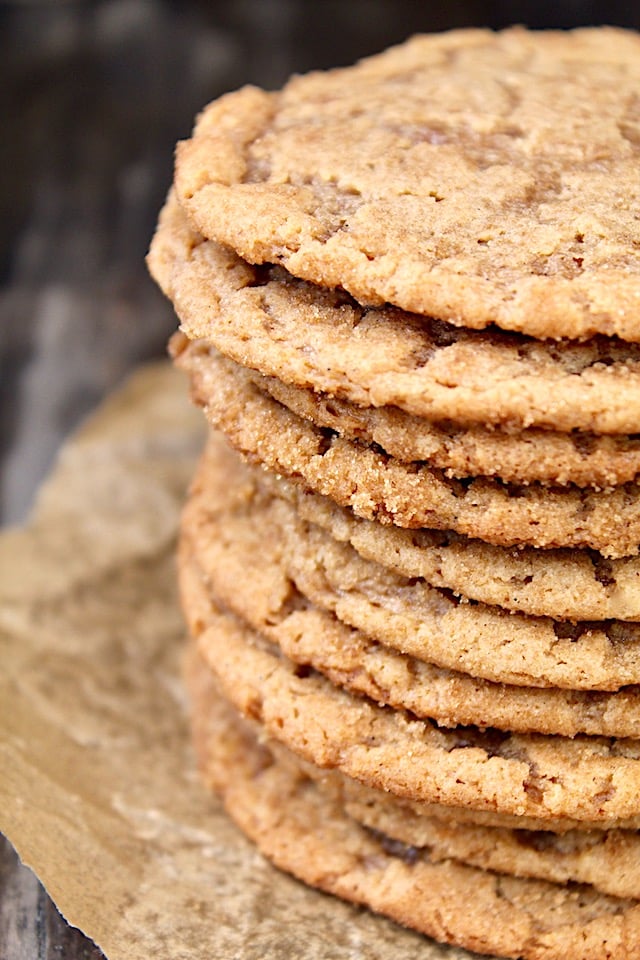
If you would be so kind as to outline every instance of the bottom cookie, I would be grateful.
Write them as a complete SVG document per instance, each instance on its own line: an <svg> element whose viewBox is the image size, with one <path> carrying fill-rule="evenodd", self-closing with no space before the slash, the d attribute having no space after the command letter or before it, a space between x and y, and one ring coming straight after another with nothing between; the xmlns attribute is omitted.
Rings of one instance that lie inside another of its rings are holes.
<svg viewBox="0 0 640 960"><path fill-rule="evenodd" d="M387 841L384 836L361 827L345 813L341 806L300 770L279 761L263 747L216 692L211 671L198 654L190 654L187 673L194 709L194 733L200 764L207 781L221 795L232 818L273 863L311 885L370 908L445 943L457 944L480 953L531 960L606 960L637 960L640 956L640 904L608 896L582 885L564 886L537 880L524 880L449 861L430 862L428 851Z"/></svg>

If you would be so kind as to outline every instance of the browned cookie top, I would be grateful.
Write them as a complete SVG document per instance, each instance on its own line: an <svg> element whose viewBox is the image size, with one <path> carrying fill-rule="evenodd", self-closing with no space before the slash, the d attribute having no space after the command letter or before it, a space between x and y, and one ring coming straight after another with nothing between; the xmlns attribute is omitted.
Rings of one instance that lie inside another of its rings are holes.
<svg viewBox="0 0 640 960"><path fill-rule="evenodd" d="M585 342L555 343L497 330L476 332L391 308L363 308L342 291L330 291L291 277L279 267L255 268L229 250L193 231L173 195L164 209L150 250L149 266L158 283L173 302L184 332L192 339L205 339L232 360L284 381L347 399L365 408L393 404L414 415L436 421L449 420L459 425L489 424L511 429L538 427L558 431L636 434L640 417L640 345L600 336ZM578 450L590 445L591 438L576 435Z"/></svg>
<svg viewBox="0 0 640 960"><path fill-rule="evenodd" d="M350 68L293 78L279 94L248 87L211 104L200 116L193 138L180 146L175 174L179 196L197 227L207 236L227 244L251 262L280 262L294 275L329 287L342 286L365 304L391 303L476 329L492 324L542 337L586 337L598 332L640 340L640 245L638 148L640 144L640 39L633 33L603 28L568 32L487 31L471 30L419 37Z"/></svg>

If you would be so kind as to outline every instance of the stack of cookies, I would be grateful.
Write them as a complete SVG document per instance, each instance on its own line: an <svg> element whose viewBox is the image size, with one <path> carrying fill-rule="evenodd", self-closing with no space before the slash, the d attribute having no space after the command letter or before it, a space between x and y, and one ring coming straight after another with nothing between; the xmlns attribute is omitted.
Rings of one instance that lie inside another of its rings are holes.
<svg viewBox="0 0 640 960"><path fill-rule="evenodd" d="M640 400L640 38L612 28L538 34L516 29L497 34L477 29L418 38L351 68L295 78L278 94L247 87L210 105L199 117L192 139L178 146L175 182L150 252L150 269L175 306L181 326L171 349L213 428L184 513L180 557L181 593L194 644L189 667L196 739L204 773L235 819L275 863L311 884L377 910L437 939L500 956L584 960L640 956Z"/></svg>

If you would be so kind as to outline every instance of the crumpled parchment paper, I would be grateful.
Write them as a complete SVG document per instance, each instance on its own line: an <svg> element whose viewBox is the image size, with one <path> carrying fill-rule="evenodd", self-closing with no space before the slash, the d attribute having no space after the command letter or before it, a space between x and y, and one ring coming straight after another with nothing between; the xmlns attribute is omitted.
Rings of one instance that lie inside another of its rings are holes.
<svg viewBox="0 0 640 960"><path fill-rule="evenodd" d="M218 804L199 783L189 743L188 708L180 679L184 629L176 598L173 552L179 510L203 435L203 416L188 405L186 383L166 364L144 368L94 416L62 450L56 468L42 489L29 526L0 536L0 645L3 667L0 682L0 827L44 884L66 919L98 943L110 960L250 960L366 958L372 960L470 956L437 945L370 914L306 888L272 868L234 828Z"/></svg>

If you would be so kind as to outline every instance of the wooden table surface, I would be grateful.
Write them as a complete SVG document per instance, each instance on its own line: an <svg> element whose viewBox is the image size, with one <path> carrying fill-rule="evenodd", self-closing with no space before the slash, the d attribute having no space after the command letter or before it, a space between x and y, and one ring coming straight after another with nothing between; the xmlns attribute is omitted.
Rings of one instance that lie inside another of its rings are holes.
<svg viewBox="0 0 640 960"><path fill-rule="evenodd" d="M3 132L0 159L0 347L0 517L5 524L22 521L63 437L137 362L161 355L174 322L171 310L148 279L143 262L156 215L170 181L174 142L188 133L194 113L212 97L247 82L277 87L291 72L346 63L416 32L470 24L500 26L515 21L544 26L605 21L640 27L640 12L626 2L611 1L599 11L594 3L482 3L476 0L432 7L407 0L232 0L179 2L175 0L113 0L16 3L0 3L0 98ZM95 960L103 955L79 932L66 925L33 875L20 865L10 845L0 837L0 959L5 960Z"/></svg>

